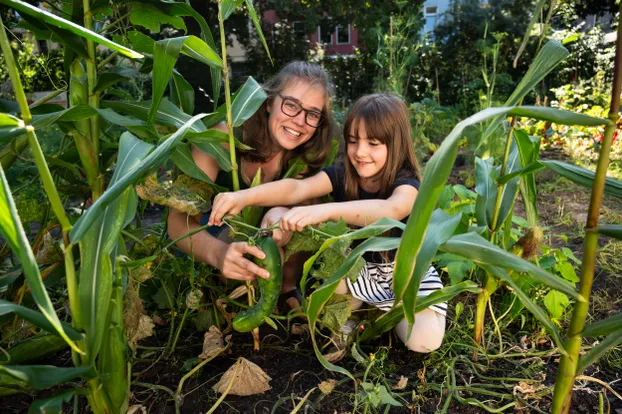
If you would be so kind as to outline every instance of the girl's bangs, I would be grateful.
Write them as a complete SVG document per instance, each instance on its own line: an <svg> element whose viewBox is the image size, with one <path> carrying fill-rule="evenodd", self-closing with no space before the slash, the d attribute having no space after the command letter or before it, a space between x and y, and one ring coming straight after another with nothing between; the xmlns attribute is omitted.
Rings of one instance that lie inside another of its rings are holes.
<svg viewBox="0 0 622 414"><path fill-rule="evenodd" d="M347 134L359 138L358 130L361 122L364 122L367 135L367 137L375 139L385 144L390 140L394 132L394 129L389 121L387 123L387 117L382 108L374 107L368 104L360 108L357 114L349 120Z"/></svg>

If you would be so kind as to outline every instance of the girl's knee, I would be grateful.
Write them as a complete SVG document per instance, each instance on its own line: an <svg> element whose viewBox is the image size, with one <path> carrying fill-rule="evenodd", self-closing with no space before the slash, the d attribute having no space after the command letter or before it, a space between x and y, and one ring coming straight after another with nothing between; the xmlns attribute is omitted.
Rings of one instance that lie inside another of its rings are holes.
<svg viewBox="0 0 622 414"><path fill-rule="evenodd" d="M413 327L410 338L407 338L408 328L408 324L406 320L401 321L396 327L396 333L400 339L406 346L410 350L421 353L428 353L436 350L441 346L445 331L445 316L431 309L427 309L415 315L415 324Z"/></svg>

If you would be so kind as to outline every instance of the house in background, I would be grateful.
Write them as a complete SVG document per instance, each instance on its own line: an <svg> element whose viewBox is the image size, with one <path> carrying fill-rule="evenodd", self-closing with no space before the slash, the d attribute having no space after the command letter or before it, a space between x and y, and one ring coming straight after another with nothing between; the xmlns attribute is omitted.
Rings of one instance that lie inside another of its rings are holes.
<svg viewBox="0 0 622 414"><path fill-rule="evenodd" d="M424 22L423 32L432 34L436 26L441 22L444 17L444 14L450 6L452 0L426 0L424 3L423 8L425 23Z"/></svg>

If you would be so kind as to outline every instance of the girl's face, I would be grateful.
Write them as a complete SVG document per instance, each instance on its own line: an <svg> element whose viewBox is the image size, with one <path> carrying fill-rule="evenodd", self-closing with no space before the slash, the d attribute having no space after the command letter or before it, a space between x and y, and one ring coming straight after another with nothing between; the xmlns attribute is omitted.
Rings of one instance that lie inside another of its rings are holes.
<svg viewBox="0 0 622 414"><path fill-rule="evenodd" d="M269 118L269 131L275 146L274 151L292 150L310 140L317 128L309 125L315 122L325 106L325 93L323 87L311 85L303 81L293 81L274 98L272 104L268 106ZM290 116L282 111L284 110L291 114L301 110L296 116Z"/></svg>
<svg viewBox="0 0 622 414"><path fill-rule="evenodd" d="M348 135L347 150L347 156L362 181L361 184L371 181L378 176L387 162L388 154L388 149L386 145L375 138L367 135L366 129L364 121L360 120L356 129L354 122Z"/></svg>

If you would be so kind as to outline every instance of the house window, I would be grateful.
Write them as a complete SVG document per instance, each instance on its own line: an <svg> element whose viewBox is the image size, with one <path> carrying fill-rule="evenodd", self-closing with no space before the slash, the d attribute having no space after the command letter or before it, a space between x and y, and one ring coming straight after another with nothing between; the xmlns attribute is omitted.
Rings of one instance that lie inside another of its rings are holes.
<svg viewBox="0 0 622 414"><path fill-rule="evenodd" d="M436 25L437 19L437 7L435 6L426 6L425 9L425 15L424 13L425 19L424 32L428 33L429 32L433 32Z"/></svg>
<svg viewBox="0 0 622 414"><path fill-rule="evenodd" d="M318 27L318 38L320 42L325 44L329 44L329 45L333 43L333 36L334 30L331 30L330 23L331 17L323 19Z"/></svg>
<svg viewBox="0 0 622 414"><path fill-rule="evenodd" d="M350 44L350 24L348 24L347 27L342 27L344 26L338 25L336 28L336 32L337 44Z"/></svg>

